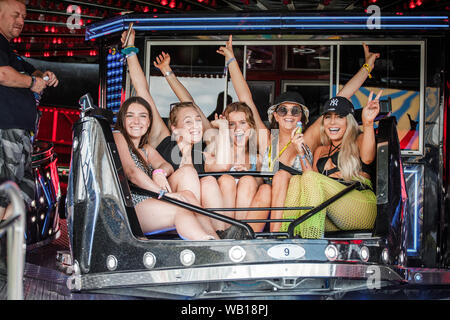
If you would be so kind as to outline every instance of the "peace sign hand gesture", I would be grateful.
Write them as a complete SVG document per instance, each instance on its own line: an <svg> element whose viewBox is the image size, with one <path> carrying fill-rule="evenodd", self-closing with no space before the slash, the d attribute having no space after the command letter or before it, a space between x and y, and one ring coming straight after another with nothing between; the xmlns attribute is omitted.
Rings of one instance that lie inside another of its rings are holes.
<svg viewBox="0 0 450 320"><path fill-rule="evenodd" d="M371 90L368 100L367 105L363 108L362 113L362 120L363 126L373 126L373 123L375 119L379 112L380 108L379 100L383 91L384 90L380 90L380 91L377 95L373 101L372 98L374 93Z"/></svg>

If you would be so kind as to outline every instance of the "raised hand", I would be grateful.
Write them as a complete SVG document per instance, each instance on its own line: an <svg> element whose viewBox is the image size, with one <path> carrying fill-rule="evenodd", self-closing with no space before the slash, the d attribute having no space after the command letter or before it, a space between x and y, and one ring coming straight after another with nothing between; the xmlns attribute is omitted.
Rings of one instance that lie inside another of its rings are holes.
<svg viewBox="0 0 450 320"><path fill-rule="evenodd" d="M377 95L372 101L372 98L374 93L371 91L368 99L367 105L363 108L362 113L362 120L363 126L373 126L373 123L380 110L379 100L383 91L384 90L380 90L380 91Z"/></svg>
<svg viewBox="0 0 450 320"><path fill-rule="evenodd" d="M217 115L217 112L215 115L215 120L211 121L211 126L215 128L222 129L228 129L228 120L222 115Z"/></svg>
<svg viewBox="0 0 450 320"><path fill-rule="evenodd" d="M380 57L380 54L378 53L374 53L370 52L369 46L367 44L363 43L363 46L365 58L365 63L367 63L371 69L371 70L374 68L375 60Z"/></svg>
<svg viewBox="0 0 450 320"><path fill-rule="evenodd" d="M169 67L170 65L170 56L168 53L162 52L161 54L157 56L155 61L153 62L154 66L162 71L164 71L164 69Z"/></svg>
<svg viewBox="0 0 450 320"><path fill-rule="evenodd" d="M234 54L232 44L232 35L230 35L228 41L226 42L226 46L221 46L216 52L224 56L227 62L230 59L234 58Z"/></svg>
<svg viewBox="0 0 450 320"><path fill-rule="evenodd" d="M134 46L135 36L135 30L132 28L127 31L124 31L121 36L121 39L122 47L130 46ZM130 35L128 40L126 44L125 41L127 37L128 32L130 32Z"/></svg>

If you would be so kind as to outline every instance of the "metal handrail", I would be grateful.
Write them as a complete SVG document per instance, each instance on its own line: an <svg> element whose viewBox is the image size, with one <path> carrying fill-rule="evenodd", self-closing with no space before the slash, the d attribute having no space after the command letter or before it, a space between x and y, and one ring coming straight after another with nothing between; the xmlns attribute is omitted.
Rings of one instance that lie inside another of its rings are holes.
<svg viewBox="0 0 450 320"><path fill-rule="evenodd" d="M25 261L25 244L24 240L25 228L25 205L19 188L15 182L7 181L0 185L0 191L5 191L11 200L11 203L13 210L11 217L3 223L3 227L6 228L7 234L7 300L23 300L23 276Z"/></svg>

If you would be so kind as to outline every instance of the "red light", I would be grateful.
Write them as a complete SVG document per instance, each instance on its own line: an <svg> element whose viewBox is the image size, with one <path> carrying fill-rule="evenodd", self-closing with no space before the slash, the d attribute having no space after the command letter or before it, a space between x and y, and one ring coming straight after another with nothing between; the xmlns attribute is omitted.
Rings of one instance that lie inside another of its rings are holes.
<svg viewBox="0 0 450 320"><path fill-rule="evenodd" d="M420 0L417 0L416 2L416 6L420 6L424 3Z"/></svg>
<svg viewBox="0 0 450 320"><path fill-rule="evenodd" d="M414 2L415 1L411 1L409 5L410 10L411 9L414 9L416 6Z"/></svg>
<svg viewBox="0 0 450 320"><path fill-rule="evenodd" d="M175 8L176 6L176 5L175 1L172 0L169 5L170 8Z"/></svg>
<svg viewBox="0 0 450 320"><path fill-rule="evenodd" d="M161 0L160 4L164 6L166 6L168 3L168 1L166 0Z"/></svg>
<svg viewBox="0 0 450 320"><path fill-rule="evenodd" d="M144 14L145 13L149 12L149 7L147 6L145 6L143 10Z"/></svg>

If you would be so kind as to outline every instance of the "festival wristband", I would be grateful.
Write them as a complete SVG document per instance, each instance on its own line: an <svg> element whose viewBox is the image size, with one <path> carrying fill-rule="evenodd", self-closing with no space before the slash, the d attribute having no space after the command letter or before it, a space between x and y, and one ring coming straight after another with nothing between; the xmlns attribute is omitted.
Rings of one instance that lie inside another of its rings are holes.
<svg viewBox="0 0 450 320"><path fill-rule="evenodd" d="M161 173L165 176L167 176L166 172L162 169L160 168L161 169L157 169L153 170L153 174L156 174Z"/></svg>
<svg viewBox="0 0 450 320"><path fill-rule="evenodd" d="M226 62L226 66L228 67L230 63L236 60L234 57L230 59Z"/></svg>
<svg viewBox="0 0 450 320"><path fill-rule="evenodd" d="M130 46L123 48L121 51L122 54L127 55L128 55L133 52L136 54L139 52L139 49L133 46Z"/></svg>
<svg viewBox="0 0 450 320"><path fill-rule="evenodd" d="M368 64L366 62L362 67L366 69L368 73L368 77L371 78L372 78L371 71L371 70Z"/></svg>

